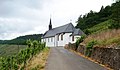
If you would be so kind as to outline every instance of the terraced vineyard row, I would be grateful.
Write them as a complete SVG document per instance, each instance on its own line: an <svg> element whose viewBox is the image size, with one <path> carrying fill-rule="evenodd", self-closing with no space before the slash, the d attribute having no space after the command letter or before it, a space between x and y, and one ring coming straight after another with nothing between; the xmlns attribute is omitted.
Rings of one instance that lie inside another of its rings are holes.
<svg viewBox="0 0 120 70"><path fill-rule="evenodd" d="M5 57L0 57L0 70L19 70L17 69L23 70L25 67L27 60L29 61L32 57L41 51L45 48L45 43L43 43L36 41L32 41L28 40L27 43L28 44L27 48L23 49L17 53L17 54Z"/></svg>

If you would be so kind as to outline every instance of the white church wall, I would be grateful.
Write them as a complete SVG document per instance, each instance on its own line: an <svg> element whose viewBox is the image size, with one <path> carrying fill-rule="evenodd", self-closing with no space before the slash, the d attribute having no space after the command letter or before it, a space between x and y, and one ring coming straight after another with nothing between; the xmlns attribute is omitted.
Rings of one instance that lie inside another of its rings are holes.
<svg viewBox="0 0 120 70"><path fill-rule="evenodd" d="M48 47L52 47L65 46L66 43L67 45L70 41L70 43L75 43L78 38L82 36L77 36L79 35L75 36L74 37L74 41L72 41L72 36L69 36L73 33L66 33L64 34L63 35L63 40L61 40L61 35L63 34L59 34L59 41L58 39L58 35L55 35L55 37L53 37L42 39L42 42L46 42L46 46Z"/></svg>
<svg viewBox="0 0 120 70"><path fill-rule="evenodd" d="M67 44L70 42L69 38L72 33L65 33L63 36L63 41L62 46L66 46L64 45Z"/></svg>
<svg viewBox="0 0 120 70"><path fill-rule="evenodd" d="M44 42L44 39L41 39L41 42Z"/></svg>
<svg viewBox="0 0 120 70"><path fill-rule="evenodd" d="M47 40L49 40L47 43L48 47L54 47L54 37L51 37Z"/></svg>
<svg viewBox="0 0 120 70"><path fill-rule="evenodd" d="M55 37L52 37L48 38L42 39L42 42L46 42L46 46L49 47L54 47Z"/></svg>
<svg viewBox="0 0 120 70"><path fill-rule="evenodd" d="M64 40L65 39L61 40L61 35L62 35L64 34L59 34L59 37L58 46L63 46L64 44L63 45ZM64 37L63 36L63 38L64 38Z"/></svg>
<svg viewBox="0 0 120 70"><path fill-rule="evenodd" d="M58 35L55 36L55 46L65 46L65 44L68 44L70 42L69 37L72 33L64 33L66 34L61 33L60 35L59 33L59 41L58 39ZM61 35L63 35L63 40L61 40Z"/></svg>
<svg viewBox="0 0 120 70"><path fill-rule="evenodd" d="M57 47L58 45L58 40L57 39L58 35L55 35L54 42L54 46Z"/></svg>
<svg viewBox="0 0 120 70"><path fill-rule="evenodd" d="M45 38L45 42L47 47L48 47L48 38Z"/></svg>

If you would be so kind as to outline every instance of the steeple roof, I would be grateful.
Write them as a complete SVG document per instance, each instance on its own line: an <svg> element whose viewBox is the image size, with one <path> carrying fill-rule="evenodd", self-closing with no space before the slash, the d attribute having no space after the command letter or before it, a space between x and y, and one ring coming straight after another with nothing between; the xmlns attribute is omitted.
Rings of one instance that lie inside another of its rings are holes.
<svg viewBox="0 0 120 70"><path fill-rule="evenodd" d="M51 18L50 19L50 24L48 25L52 25Z"/></svg>
<svg viewBox="0 0 120 70"><path fill-rule="evenodd" d="M49 29L50 31L52 28L52 24L51 19L50 17Z"/></svg>

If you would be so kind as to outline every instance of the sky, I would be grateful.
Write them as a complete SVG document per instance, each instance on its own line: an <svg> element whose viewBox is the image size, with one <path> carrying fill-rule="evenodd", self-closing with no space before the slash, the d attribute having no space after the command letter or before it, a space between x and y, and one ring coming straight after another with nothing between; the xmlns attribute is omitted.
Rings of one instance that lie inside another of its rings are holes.
<svg viewBox="0 0 120 70"><path fill-rule="evenodd" d="M87 13L91 10L98 12L103 4L103 6L111 5L113 2L113 0L0 0L0 40L9 40L17 37L20 36L31 34L39 34L43 33L48 30L48 28L49 22L51 17L52 21L53 28L56 27L67 24L71 22L72 22L74 26L77 24L76 22L78 18L81 14L83 15Z"/></svg>

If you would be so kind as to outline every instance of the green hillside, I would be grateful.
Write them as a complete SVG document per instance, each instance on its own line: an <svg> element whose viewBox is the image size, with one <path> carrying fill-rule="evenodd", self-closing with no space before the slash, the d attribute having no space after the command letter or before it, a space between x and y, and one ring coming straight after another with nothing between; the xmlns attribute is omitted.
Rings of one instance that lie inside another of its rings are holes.
<svg viewBox="0 0 120 70"><path fill-rule="evenodd" d="M1 56L4 57L14 55L18 53L21 49L24 49L28 46L26 45L0 45L0 58Z"/></svg>
<svg viewBox="0 0 120 70"><path fill-rule="evenodd" d="M24 45L26 44L26 40L30 40L28 39L32 40L36 40L40 41L42 34L32 34L34 35L29 35L21 36L11 40L0 40L0 44L11 44Z"/></svg>
<svg viewBox="0 0 120 70"><path fill-rule="evenodd" d="M120 1L116 1L116 2L110 5L111 6L105 6L107 7L102 6L99 12L92 11L92 10L88 13L84 15L80 15L77 22L76 28L79 28L85 32L86 35L87 33L87 35L86 39L81 43L86 44L87 44L91 41L94 41L98 42L96 44L97 47L117 47L117 49L120 45L120 11L119 13L120 9Z"/></svg>
<svg viewBox="0 0 120 70"><path fill-rule="evenodd" d="M119 29L120 27L120 11L119 13L120 9L120 1L117 2L117 1L111 5L105 6L107 7L102 6L99 12L92 11L92 10L88 13L84 15L80 15L77 21L77 23L76 28L80 28L82 30L88 35L92 33L98 32L108 29L109 26L109 29Z"/></svg>
<svg viewBox="0 0 120 70"><path fill-rule="evenodd" d="M96 33L109 29L109 27L110 27L112 22L114 22L112 20L108 20L106 21L105 21L94 26L88 29L87 30L91 33Z"/></svg>

